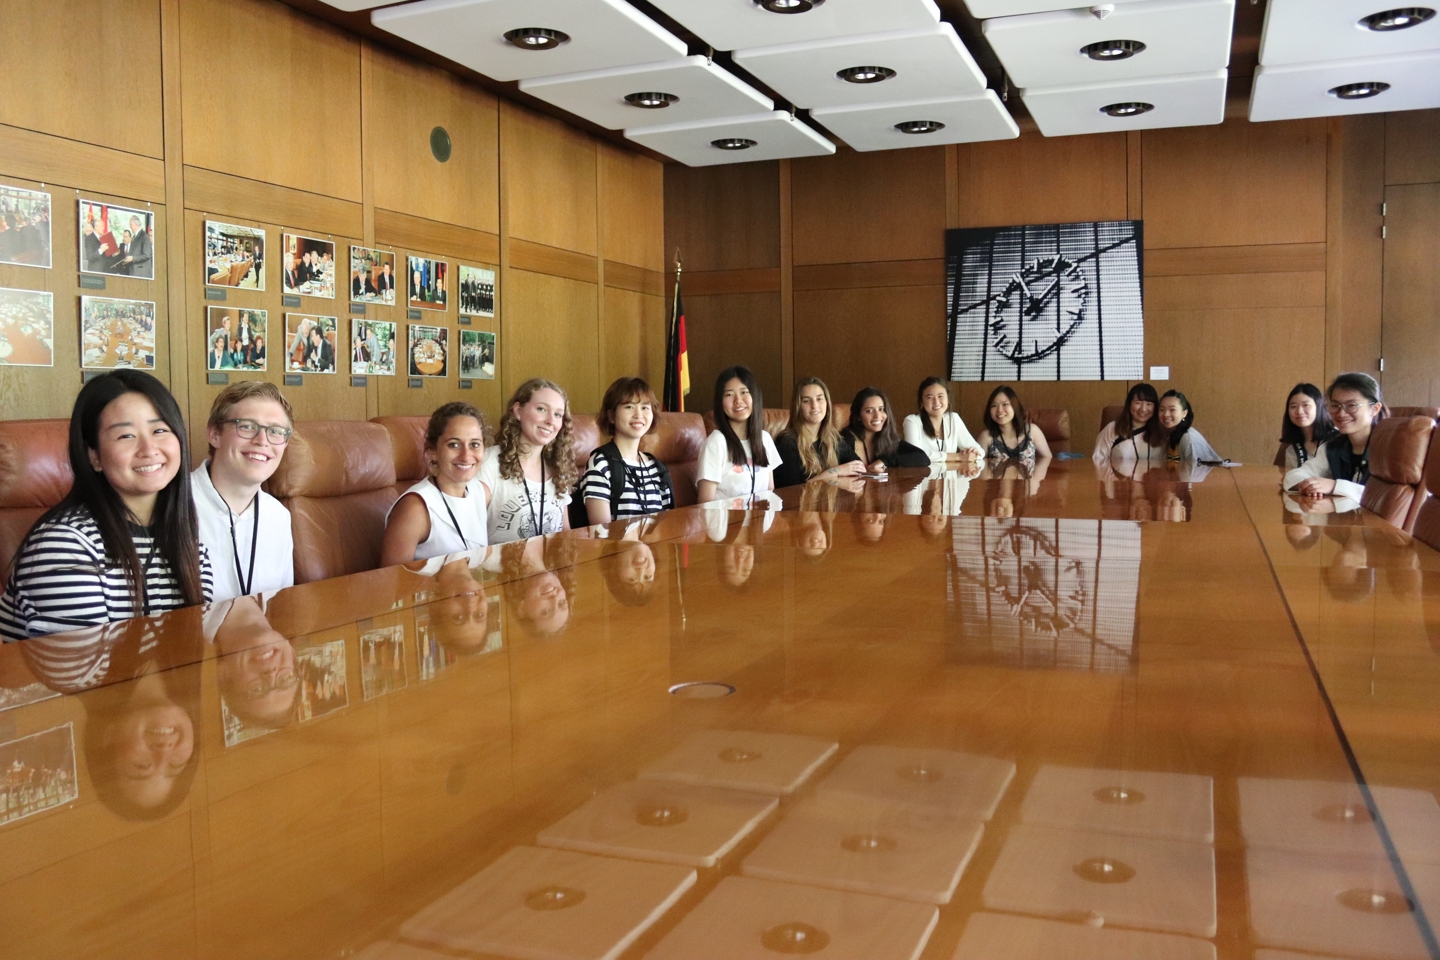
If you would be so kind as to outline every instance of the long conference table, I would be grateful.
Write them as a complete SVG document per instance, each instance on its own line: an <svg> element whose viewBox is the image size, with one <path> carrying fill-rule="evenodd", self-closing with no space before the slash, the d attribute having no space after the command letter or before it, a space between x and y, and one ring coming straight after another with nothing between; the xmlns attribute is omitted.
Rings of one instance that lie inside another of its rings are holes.
<svg viewBox="0 0 1440 960"><path fill-rule="evenodd" d="M1054 462L1041 480L898 471L884 481L788 489L747 511L697 507L409 567L398 567L0 649L0 950L4 958L726 958L1157 960L1440 957L1440 555L1366 513L1313 513L1283 499L1269 467L1102 478L1088 461Z"/></svg>

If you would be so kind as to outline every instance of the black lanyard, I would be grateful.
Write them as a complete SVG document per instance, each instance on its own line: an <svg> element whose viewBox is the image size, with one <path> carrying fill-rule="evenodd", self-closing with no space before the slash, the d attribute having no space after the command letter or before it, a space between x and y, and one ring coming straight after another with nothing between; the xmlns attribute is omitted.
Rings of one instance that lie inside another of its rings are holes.
<svg viewBox="0 0 1440 960"><path fill-rule="evenodd" d="M258 544L259 502L259 493L257 492L251 504L254 515L248 574L241 574L241 566L235 524L235 513L227 508L230 521L230 531L232 542L232 555L234 559L237 579L239 583L241 596L249 596L252 592L255 563Z"/></svg>
<svg viewBox="0 0 1440 960"><path fill-rule="evenodd" d="M1309 457L1303 440L1294 443L1294 450L1297 462L1297 467L1306 463Z"/></svg>
<svg viewBox="0 0 1440 960"><path fill-rule="evenodd" d="M543 522L545 518L545 463L543 453L540 459L540 481L541 493L539 513L539 517L537 521L534 502L529 493L528 479L525 477L522 468L522 484L525 493L528 509L536 535L544 534Z"/></svg>
<svg viewBox="0 0 1440 960"><path fill-rule="evenodd" d="M148 577L149 569L157 548L154 536L150 532L149 528L144 528L149 538L149 547L140 574L140 584L143 614L148 618L151 614L148 586Z"/></svg>
<svg viewBox="0 0 1440 960"><path fill-rule="evenodd" d="M471 549L468 540L460 526L448 502L448 499L437 483L436 487L439 491L442 498L442 503L445 507L451 523L462 539L462 549L466 551Z"/></svg>

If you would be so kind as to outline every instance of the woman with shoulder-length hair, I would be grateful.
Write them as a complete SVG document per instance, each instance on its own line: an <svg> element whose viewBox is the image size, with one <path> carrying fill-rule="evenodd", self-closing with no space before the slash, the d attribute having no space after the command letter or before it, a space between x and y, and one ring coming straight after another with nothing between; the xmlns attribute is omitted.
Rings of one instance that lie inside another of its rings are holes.
<svg viewBox="0 0 1440 960"><path fill-rule="evenodd" d="M1326 407L1339 434L1321 445L1315 454L1302 465L1286 474L1283 481L1284 489L1312 499L1332 495L1350 500L1349 510L1359 503L1370 474L1368 452L1374 424L1383 419L1387 412L1378 382L1363 371L1339 374L1328 390Z"/></svg>
<svg viewBox="0 0 1440 960"><path fill-rule="evenodd" d="M487 450L478 478L489 494L488 535L491 545L570 529L567 507L577 474L573 442L573 424L565 392L557 383L534 377L517 387L500 421L495 444Z"/></svg>
<svg viewBox="0 0 1440 960"><path fill-rule="evenodd" d="M1098 435L1092 459L1097 465L1108 463L1111 459L1126 461L1165 459L1168 434L1156 415L1160 397L1150 383L1137 383L1128 391L1124 407L1116 420L1104 426Z"/></svg>
<svg viewBox="0 0 1440 960"><path fill-rule="evenodd" d="M190 457L183 417L171 393L153 376L136 370L116 370L91 380L80 390L71 416L68 448L74 483L68 495L38 519L17 550L8 585L0 599L0 636L10 641L155 614L211 599L212 581L207 551L201 546L190 484Z"/></svg>
<svg viewBox="0 0 1440 960"><path fill-rule="evenodd" d="M830 392L824 382L816 377L806 377L796 383L790 419L786 427L774 440L783 462L774 471L775 487L793 486L820 477L832 479L864 472L864 465L856 456L852 445L840 443L839 430L834 422Z"/></svg>
<svg viewBox="0 0 1440 960"><path fill-rule="evenodd" d="M715 428L707 438L700 452L697 471L697 498L700 503L742 497L751 498L774 489L773 472L782 462L782 457L763 425L763 398L757 381L749 368L736 365L721 371L716 381L713 405Z"/></svg>
<svg viewBox="0 0 1440 960"><path fill-rule="evenodd" d="M939 463L979 460L984 454L984 447L974 439L960 415L950 409L950 395L946 381L939 377L931 376L922 381L917 391L917 413L906 416L903 425L903 437L906 442L926 452L932 461Z"/></svg>
<svg viewBox="0 0 1440 960"><path fill-rule="evenodd" d="M1039 461L1048 461L1052 456L1047 440L1038 425L1030 422L1026 409L1013 389L1005 384L994 389L987 401L979 443L985 448L986 459L993 461L1013 461L1032 467Z"/></svg>
<svg viewBox="0 0 1440 960"><path fill-rule="evenodd" d="M1195 418L1193 409L1184 393L1171 389L1161 396L1156 417L1167 432L1166 449L1167 459L1186 462L1203 461L1222 461L1223 459L1193 425Z"/></svg>
<svg viewBox="0 0 1440 960"><path fill-rule="evenodd" d="M849 423L841 435L842 442L849 444L858 458L867 465L868 472L875 474L885 473L891 467L929 467L932 459L925 451L902 439L894 423L888 399L881 389L867 386L859 391L852 402Z"/></svg>
<svg viewBox="0 0 1440 960"><path fill-rule="evenodd" d="M596 425L612 439L593 451L579 485L585 515L582 524L605 524L620 519L650 515L672 508L674 501L672 481L667 467L655 455L640 451L642 439L657 429L658 400L648 382L639 377L622 377L611 383L604 396Z"/></svg>
<svg viewBox="0 0 1440 960"><path fill-rule="evenodd" d="M1338 435L1326 407L1324 396L1314 384L1303 382L1294 386L1287 397L1286 409L1274 465L1289 471L1298 468L1316 455L1320 445Z"/></svg>
<svg viewBox="0 0 1440 960"><path fill-rule="evenodd" d="M409 488L392 506L387 514L381 561L386 566L474 550L488 545L488 492L477 476L485 459L485 422L483 414L469 402L451 401L434 410L427 426L423 453L429 465L429 475Z"/></svg>

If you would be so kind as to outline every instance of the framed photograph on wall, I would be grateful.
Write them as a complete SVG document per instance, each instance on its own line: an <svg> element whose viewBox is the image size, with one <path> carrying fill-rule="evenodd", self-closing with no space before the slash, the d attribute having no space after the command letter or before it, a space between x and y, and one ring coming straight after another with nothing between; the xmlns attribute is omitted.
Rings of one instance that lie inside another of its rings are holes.
<svg viewBox="0 0 1440 960"><path fill-rule="evenodd" d="M205 225L205 284L211 286L265 290L265 278L264 274L266 231L262 229L206 220Z"/></svg>
<svg viewBox="0 0 1440 960"><path fill-rule="evenodd" d="M461 265L459 269L459 312L463 315L483 317L495 317L495 270Z"/></svg>
<svg viewBox="0 0 1440 960"><path fill-rule="evenodd" d="M51 197L49 193L8 186L0 184L0 263L45 268L51 267L52 232L51 213Z"/></svg>
<svg viewBox="0 0 1440 960"><path fill-rule="evenodd" d="M156 304L150 301L126 300L81 296L80 325L81 369L110 369L127 368L151 371L155 369L155 338Z"/></svg>
<svg viewBox="0 0 1440 960"><path fill-rule="evenodd" d="M124 207L103 201L81 198L78 203L78 217L80 237L79 252L80 272L150 280L154 280L154 213L150 210Z"/></svg>
<svg viewBox="0 0 1440 960"><path fill-rule="evenodd" d="M286 372L328 374L335 374L338 343L338 322L336 317L286 313Z"/></svg>
<svg viewBox="0 0 1440 960"><path fill-rule="evenodd" d="M268 313L264 310L218 307L207 307L207 333L206 346L207 370L236 370L263 371L267 370Z"/></svg>
<svg viewBox="0 0 1440 960"><path fill-rule="evenodd" d="M374 628L372 623L371 628L360 633L359 641L361 661L362 697L367 700L405 687L408 680L406 666L404 626L399 624Z"/></svg>
<svg viewBox="0 0 1440 960"><path fill-rule="evenodd" d="M461 352L459 377L467 379L481 379L490 380L495 378L496 333L488 331L460 330L460 346Z"/></svg>
<svg viewBox="0 0 1440 960"><path fill-rule="evenodd" d="M282 292L331 299L335 299L335 244L330 241L294 234L282 233L282 244L284 254L282 260Z"/></svg>
<svg viewBox="0 0 1440 960"><path fill-rule="evenodd" d="M388 251L351 245L350 250L350 299L354 302L371 302L393 305L396 301L395 289L397 281L395 266L395 253Z"/></svg>
<svg viewBox="0 0 1440 960"><path fill-rule="evenodd" d="M72 723L67 723L44 731L0 744L0 768L5 771L3 803L0 807L0 825L8 824L47 810L56 808L77 800L79 795Z"/></svg>
<svg viewBox="0 0 1440 960"><path fill-rule="evenodd" d="M300 693L297 706L298 719L302 723L320 718L348 706L348 681L346 667L345 640L298 642L294 645L295 655L295 671L300 680Z"/></svg>
<svg viewBox="0 0 1440 960"><path fill-rule="evenodd" d="M53 294L49 292L0 288L0 365L53 367L53 344L54 310Z"/></svg>
<svg viewBox="0 0 1440 960"><path fill-rule="evenodd" d="M390 376L396 374L397 338L397 324L393 322L352 319L352 352L351 375L379 375Z"/></svg>
<svg viewBox="0 0 1440 960"><path fill-rule="evenodd" d="M408 324L408 375L414 377L433 377L442 378L448 376L448 327Z"/></svg>
<svg viewBox="0 0 1440 960"><path fill-rule="evenodd" d="M409 273L408 288L408 305L412 308L440 310L446 310L448 305L447 292L448 262L441 260L434 260L410 255L408 259Z"/></svg>

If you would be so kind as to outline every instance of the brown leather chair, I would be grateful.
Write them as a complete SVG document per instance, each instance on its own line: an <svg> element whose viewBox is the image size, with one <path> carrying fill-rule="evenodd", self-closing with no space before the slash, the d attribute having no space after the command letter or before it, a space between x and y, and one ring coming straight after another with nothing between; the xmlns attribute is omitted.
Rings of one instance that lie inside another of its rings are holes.
<svg viewBox="0 0 1440 960"><path fill-rule="evenodd" d="M1031 421L1040 428L1053 454L1054 453L1068 452L1071 435L1070 419L1067 410L1059 408L1040 408L1030 412Z"/></svg>
<svg viewBox="0 0 1440 960"><path fill-rule="evenodd" d="M1427 417L1433 420L1440 420L1440 407L1412 406L1398 406L1389 408L1389 417L1397 418L1420 417Z"/></svg>
<svg viewBox="0 0 1440 960"><path fill-rule="evenodd" d="M1369 447L1370 478L1365 487L1361 502L1362 507L1408 533L1413 530L1425 496L1424 474L1435 422L1425 417L1386 418L1374 426Z"/></svg>
<svg viewBox="0 0 1440 960"><path fill-rule="evenodd" d="M370 422L384 427L389 434L396 479L394 490L396 499L417 482L429 475L429 469L424 454L425 433L428 427L429 417L419 416L373 417Z"/></svg>
<svg viewBox="0 0 1440 960"><path fill-rule="evenodd" d="M299 424L279 468L266 485L267 491L281 500L291 512L296 582L301 583L347 575L379 567L386 513L395 500L396 470L390 430L380 424L350 421L314 421Z"/></svg>
<svg viewBox="0 0 1440 960"><path fill-rule="evenodd" d="M1124 409L1124 404L1119 405L1111 405L1105 406L1102 410L1100 425L1100 429L1103 430L1105 426L1117 420L1120 416Z"/></svg>
<svg viewBox="0 0 1440 960"><path fill-rule="evenodd" d="M588 465L589 459L594 450L609 440L601 434L596 416L586 414L572 414L572 439L577 471L577 476L583 474Z"/></svg>
<svg viewBox="0 0 1440 960"><path fill-rule="evenodd" d="M1415 538L1440 551L1440 435L1440 426L1433 432L1424 470L1424 488L1420 494L1424 498L1410 532Z"/></svg>
<svg viewBox="0 0 1440 960"><path fill-rule="evenodd" d="M0 421L0 586L7 582L15 552L35 521L68 493L73 482L68 455L69 419Z"/></svg>

